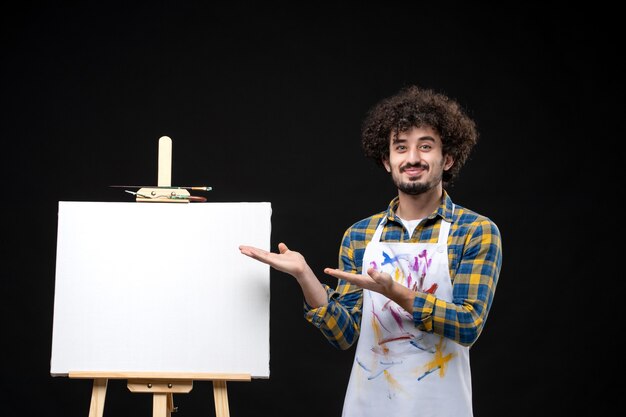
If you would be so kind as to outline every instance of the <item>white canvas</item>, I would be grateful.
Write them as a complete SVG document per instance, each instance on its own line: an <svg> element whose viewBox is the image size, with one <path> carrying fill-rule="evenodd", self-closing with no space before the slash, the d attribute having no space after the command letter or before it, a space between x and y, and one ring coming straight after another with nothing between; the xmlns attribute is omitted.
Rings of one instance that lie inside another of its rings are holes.
<svg viewBox="0 0 626 417"><path fill-rule="evenodd" d="M51 374L57 376L77 371L249 373L254 378L269 378L269 267L240 253L238 246L244 244L269 250L271 227L271 203L159 203L59 202Z"/></svg>

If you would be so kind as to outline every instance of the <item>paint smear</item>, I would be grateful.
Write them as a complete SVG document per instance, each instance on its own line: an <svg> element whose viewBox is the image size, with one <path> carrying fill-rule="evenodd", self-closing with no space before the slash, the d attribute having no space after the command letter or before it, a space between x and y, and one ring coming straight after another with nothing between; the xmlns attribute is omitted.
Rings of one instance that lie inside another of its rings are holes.
<svg viewBox="0 0 626 417"><path fill-rule="evenodd" d="M396 391L405 392L403 388L399 382L393 377L389 371L385 370L383 371L386 380L389 385L389 387Z"/></svg>
<svg viewBox="0 0 626 417"><path fill-rule="evenodd" d="M417 379L419 380L439 369L439 376L443 378L445 374L446 367L449 361L457 355L454 353L449 353L446 355L443 354L446 344L444 338L440 336L440 342L436 345L436 349L434 354L433 359L424 366L425 372Z"/></svg>
<svg viewBox="0 0 626 417"><path fill-rule="evenodd" d="M403 322L402 324L402 319L398 313L396 312L394 307L392 306L390 306L389 310L392 316L400 328L401 329L404 331Z"/></svg>
<svg viewBox="0 0 626 417"><path fill-rule="evenodd" d="M377 343L379 343L382 339L382 332L379 325L375 313L372 318L372 320L371 324L374 331L375 338Z"/></svg>
<svg viewBox="0 0 626 417"><path fill-rule="evenodd" d="M418 381L420 381L424 378L430 374L434 372L440 368L436 368L434 369L426 372L417 378Z"/></svg>
<svg viewBox="0 0 626 417"><path fill-rule="evenodd" d="M412 266L413 271L419 272L419 259L418 257L414 257L414 262Z"/></svg>
<svg viewBox="0 0 626 417"><path fill-rule="evenodd" d="M406 335L397 336L388 338L381 340L380 339L379 345L382 345L386 343L394 341L411 339L414 337L413 336L409 334L404 334Z"/></svg>
<svg viewBox="0 0 626 417"><path fill-rule="evenodd" d="M391 331L385 327L380 318L377 314L376 312L372 311L373 318L371 319L373 320L372 323L376 322L375 321L374 319L378 320L378 321L383 328L387 331L391 333Z"/></svg>
<svg viewBox="0 0 626 417"><path fill-rule="evenodd" d="M436 291L438 287L438 284L436 283L434 283L431 287L424 291L426 293L434 294Z"/></svg>
<svg viewBox="0 0 626 417"><path fill-rule="evenodd" d="M427 347L420 345L416 340L412 340L411 339L410 344L420 350L429 352L430 353L435 353L435 350L431 349L428 349Z"/></svg>
<svg viewBox="0 0 626 417"><path fill-rule="evenodd" d="M385 252L383 250L382 254L384 259L382 263L381 262L381 266L383 266L387 264L399 263L400 258L401 259L405 259L406 260L409 255L410 254L402 254L392 257Z"/></svg>
<svg viewBox="0 0 626 417"><path fill-rule="evenodd" d="M356 360L359 365L365 370L368 372L371 372L371 370L367 367L360 361L358 357L357 356Z"/></svg>

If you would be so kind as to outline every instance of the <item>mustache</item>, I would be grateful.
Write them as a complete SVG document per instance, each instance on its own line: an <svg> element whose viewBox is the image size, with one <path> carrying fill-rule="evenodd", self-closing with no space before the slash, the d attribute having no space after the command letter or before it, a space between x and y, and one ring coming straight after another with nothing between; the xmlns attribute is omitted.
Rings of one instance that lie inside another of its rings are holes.
<svg viewBox="0 0 626 417"><path fill-rule="evenodd" d="M428 165L423 163L415 163L413 164L407 164L401 167L400 168L400 172L404 172L406 169L413 168L419 168L427 170L428 169Z"/></svg>

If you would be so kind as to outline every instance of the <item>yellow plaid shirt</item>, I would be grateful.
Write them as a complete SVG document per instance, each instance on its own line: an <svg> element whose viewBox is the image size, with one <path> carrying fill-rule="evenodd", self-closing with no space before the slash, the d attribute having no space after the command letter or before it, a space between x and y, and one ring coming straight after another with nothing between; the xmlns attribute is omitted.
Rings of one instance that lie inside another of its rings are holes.
<svg viewBox="0 0 626 417"><path fill-rule="evenodd" d="M442 202L438 209L420 223L410 237L395 213L399 202L397 197L390 202L388 209L358 222L351 226L344 234L339 255L339 268L347 272L361 274L362 260L366 247L383 217L387 218L381 238L381 242L412 242L437 243L442 218L451 223L448 244L449 266L453 289L453 302L445 302L428 293L417 292L414 300L412 314L415 325L421 330L438 334L453 340L462 345L469 346L475 342L483 329L494 295L502 261L502 254L500 233L496 225L488 218L457 205L453 205L449 195L444 191ZM325 285L328 295L328 304L314 309L304 302L305 318L322 332L332 345L341 349L349 349L359 336L362 307L362 289L340 279L335 290Z"/></svg>

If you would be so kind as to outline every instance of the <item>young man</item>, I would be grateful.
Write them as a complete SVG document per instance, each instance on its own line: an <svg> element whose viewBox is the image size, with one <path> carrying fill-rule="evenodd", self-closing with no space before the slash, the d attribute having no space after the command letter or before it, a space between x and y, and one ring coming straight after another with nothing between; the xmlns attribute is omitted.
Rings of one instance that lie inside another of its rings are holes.
<svg viewBox="0 0 626 417"><path fill-rule="evenodd" d="M355 223L345 232L340 251L338 269L325 268L324 272L339 279L336 290L321 284L302 256L280 243L276 254L245 246L239 247L242 253L295 277L303 290L306 319L318 328L333 345L345 350L358 340L353 367L344 403L343 417L472 416L471 382L469 348L480 335L492 303L502 259L500 234L496 225L486 217L454 204L443 187L454 179L465 162L477 140L475 124L455 101L441 94L412 86L380 102L371 109L363 125L363 147L367 156L373 158L389 172L399 192L386 210Z"/></svg>

